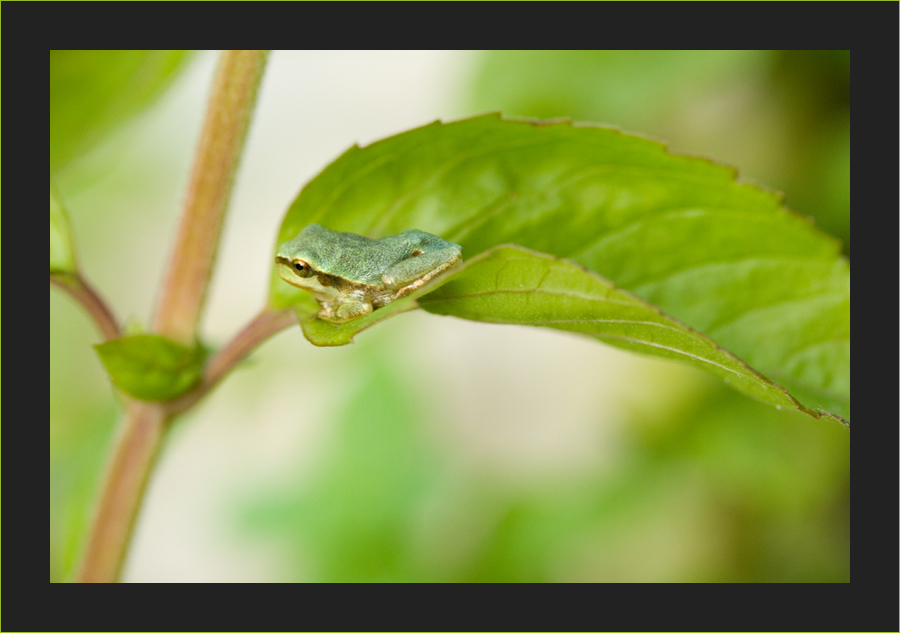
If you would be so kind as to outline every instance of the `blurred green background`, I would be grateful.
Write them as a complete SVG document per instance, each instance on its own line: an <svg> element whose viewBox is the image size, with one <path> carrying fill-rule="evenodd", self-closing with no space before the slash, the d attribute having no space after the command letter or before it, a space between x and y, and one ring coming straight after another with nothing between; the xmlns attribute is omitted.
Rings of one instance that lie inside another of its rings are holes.
<svg viewBox="0 0 900 633"><path fill-rule="evenodd" d="M838 425L749 401L708 376L676 364L631 355L564 333L488 325L415 313L399 317L359 336L355 344L340 349L314 349L295 327L267 343L173 429L151 481L123 578L127 581L849 581L849 432ZM618 51L522 52L275 52L271 55L226 225L202 330L207 343L221 346L262 307L278 222L303 184L354 142L365 144L439 118L449 120L494 109L509 115L600 122L667 141L673 151L706 156L737 166L742 177L784 192L786 204L841 240L849 256L849 52L826 51ZM82 268L127 323L148 322L176 227L216 55L66 52L51 55L51 175L69 209ZM100 339L87 318L69 299L50 289L50 581L70 580L78 560L96 489L118 420L119 409L91 345Z"/></svg>

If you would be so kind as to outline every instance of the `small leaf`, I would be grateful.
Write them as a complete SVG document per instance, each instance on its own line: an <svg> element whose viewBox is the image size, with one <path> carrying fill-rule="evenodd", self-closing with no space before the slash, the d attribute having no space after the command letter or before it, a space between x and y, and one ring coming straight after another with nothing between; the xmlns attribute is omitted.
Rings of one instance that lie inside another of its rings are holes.
<svg viewBox="0 0 900 633"><path fill-rule="evenodd" d="M782 206L779 195L737 180L735 170L704 159L668 153L663 144L596 125L510 120L491 114L446 124L438 122L375 143L365 148L352 147L305 186L285 216L277 244L289 240L310 222L375 238L414 228L433 233L462 246L466 261L500 244L513 244L573 261L660 308L665 313L716 341L756 370L796 392L809 409L825 409L849 417L849 263L841 256L838 242ZM273 265L270 300L277 307L294 304L305 292L281 281Z"/></svg>
<svg viewBox="0 0 900 633"><path fill-rule="evenodd" d="M77 270L71 231L67 215L55 189L51 185L50 192L50 274L75 274Z"/></svg>
<svg viewBox="0 0 900 633"><path fill-rule="evenodd" d="M159 401L172 399L190 390L199 380L202 373L204 354L201 348L190 348L159 335L136 335L113 340L94 346L114 383L125 392L140 400Z"/></svg>

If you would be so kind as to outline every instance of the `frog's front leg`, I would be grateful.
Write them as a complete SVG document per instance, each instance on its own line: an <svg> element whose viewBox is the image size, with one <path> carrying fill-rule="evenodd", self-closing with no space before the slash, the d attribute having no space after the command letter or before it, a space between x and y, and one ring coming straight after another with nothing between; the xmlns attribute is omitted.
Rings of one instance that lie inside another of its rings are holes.
<svg viewBox="0 0 900 633"><path fill-rule="evenodd" d="M382 275L382 280L386 286L393 288L398 291L397 298L402 297L453 266L461 260L461 250L454 246L434 251L427 252L406 259L396 263L387 268Z"/></svg>
<svg viewBox="0 0 900 633"><path fill-rule="evenodd" d="M323 305L318 315L320 319L340 323L350 321L369 314L374 310L371 302L363 300L350 299L340 302Z"/></svg>

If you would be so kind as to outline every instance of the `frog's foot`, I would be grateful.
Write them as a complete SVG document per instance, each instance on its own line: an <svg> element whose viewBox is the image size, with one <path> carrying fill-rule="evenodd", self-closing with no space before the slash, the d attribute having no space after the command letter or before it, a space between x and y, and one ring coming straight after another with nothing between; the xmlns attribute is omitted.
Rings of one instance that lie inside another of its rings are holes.
<svg viewBox="0 0 900 633"><path fill-rule="evenodd" d="M372 303L351 301L340 304L335 310L329 310L327 316L320 313L320 317L330 321L342 323L357 319L367 315L373 311Z"/></svg>

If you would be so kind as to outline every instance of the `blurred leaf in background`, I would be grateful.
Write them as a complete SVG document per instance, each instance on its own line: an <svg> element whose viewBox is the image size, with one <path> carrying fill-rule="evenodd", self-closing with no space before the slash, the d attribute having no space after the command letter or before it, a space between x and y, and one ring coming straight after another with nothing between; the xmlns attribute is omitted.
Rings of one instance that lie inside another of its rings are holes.
<svg viewBox="0 0 900 633"><path fill-rule="evenodd" d="M86 402L70 405L64 423L54 423L51 415L49 452L50 450L50 521L49 525L50 549L50 582L60 582L68 578L77 565L82 545L81 540L89 526L96 488L101 479L119 412L112 400L108 399L105 403L94 405Z"/></svg>
<svg viewBox="0 0 900 633"><path fill-rule="evenodd" d="M94 50L50 51L50 170L52 174L82 155L95 145L113 128L149 105L164 91L190 58L189 52L180 50L128 50L116 51Z"/></svg>
<svg viewBox="0 0 900 633"><path fill-rule="evenodd" d="M845 446L846 430L836 424L822 424L800 414L781 412L722 388L714 388L709 399L674 414L665 424L636 415L630 422L631 436L612 469L598 463L575 477L511 478L496 467L438 444L422 422L437 423L427 402L409 395L413 385L388 363L379 362L366 383L358 388L335 419L337 426L313 478L284 479L276 490L255 489L241 514L246 535L282 543L286 579L297 581L355 582L694 582L848 582L849 536L849 455Z"/></svg>
<svg viewBox="0 0 900 633"><path fill-rule="evenodd" d="M381 582L408 581L417 571L410 550L417 520L437 482L437 455L426 439L427 404L415 396L394 366L386 344L367 349L371 370L361 384L348 383L342 408L330 420L335 426L330 445L321 452L312 482L298 486L286 478L283 491L258 490L247 503L244 519L251 535L262 533L286 544L291 553L286 568L310 576L291 579L330 582Z"/></svg>

